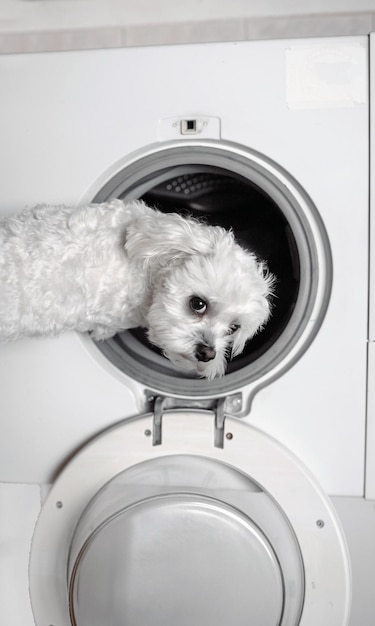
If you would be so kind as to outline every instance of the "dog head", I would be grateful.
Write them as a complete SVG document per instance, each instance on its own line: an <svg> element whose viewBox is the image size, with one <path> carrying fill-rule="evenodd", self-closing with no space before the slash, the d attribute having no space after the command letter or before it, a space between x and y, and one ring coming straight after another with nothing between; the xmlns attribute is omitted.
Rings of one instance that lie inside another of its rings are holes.
<svg viewBox="0 0 375 626"><path fill-rule="evenodd" d="M146 316L149 340L161 349L166 357L178 367L195 373L204 378L211 379L224 375L227 361L242 352L246 344L266 322L270 313L269 297L272 291L273 276L267 273L265 265L257 260L254 254L247 252L235 242L233 234L219 227L207 226L194 220L186 220L177 215L160 215L163 225L161 238L155 220L148 242L144 246L144 256L149 268L152 295ZM142 254L142 237L138 229L137 254Z"/></svg>

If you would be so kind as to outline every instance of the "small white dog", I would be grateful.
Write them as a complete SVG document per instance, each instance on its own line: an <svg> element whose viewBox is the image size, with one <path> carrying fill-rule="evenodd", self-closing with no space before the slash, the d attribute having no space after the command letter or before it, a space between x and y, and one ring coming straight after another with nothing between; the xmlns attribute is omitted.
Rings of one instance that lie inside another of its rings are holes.
<svg viewBox="0 0 375 626"><path fill-rule="evenodd" d="M95 340L107 339L122 330L141 326L148 329L148 338L176 365L210 379L225 374L226 360L242 352L247 341L265 324L270 312L269 300L273 279L262 262L235 243L233 234L220 227L207 226L193 219L186 219L177 214L167 214L148 208L141 200L126 204L118 199L101 204L92 204L77 208L40 206L0 220L0 341L14 340L22 336L42 336L58 334L66 330L91 331Z"/></svg>

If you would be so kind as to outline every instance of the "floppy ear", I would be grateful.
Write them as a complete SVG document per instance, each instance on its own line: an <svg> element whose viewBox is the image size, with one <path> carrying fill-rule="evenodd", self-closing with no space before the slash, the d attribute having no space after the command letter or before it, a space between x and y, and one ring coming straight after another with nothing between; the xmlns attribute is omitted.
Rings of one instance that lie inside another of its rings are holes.
<svg viewBox="0 0 375 626"><path fill-rule="evenodd" d="M209 227L191 218L184 218L177 214L165 214L155 210L150 213L139 216L127 227L126 234L125 249L130 259L143 261L146 265L151 262L156 263L160 266L165 266L185 258L190 255L204 255L212 253L218 242L223 236L228 234L225 230L219 227Z"/></svg>
<svg viewBox="0 0 375 626"><path fill-rule="evenodd" d="M231 352L230 356L232 358L242 353L248 340L251 338L251 335L242 331L239 331L234 338Z"/></svg>

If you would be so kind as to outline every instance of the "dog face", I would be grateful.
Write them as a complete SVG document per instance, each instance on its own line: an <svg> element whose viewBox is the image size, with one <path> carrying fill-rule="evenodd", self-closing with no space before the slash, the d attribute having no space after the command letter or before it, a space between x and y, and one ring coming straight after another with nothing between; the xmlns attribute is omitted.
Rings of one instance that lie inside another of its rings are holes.
<svg viewBox="0 0 375 626"><path fill-rule="evenodd" d="M227 360L242 352L247 341L262 327L269 317L270 310L268 298L271 289L272 277L267 275L263 265L257 262L254 256L246 252L232 241L229 251L224 256L217 247L213 253L205 255L187 255L185 259L172 266L154 292L148 315L148 334L150 341L162 349L164 355L179 368L194 372L201 377L211 379L225 375Z"/></svg>
<svg viewBox="0 0 375 626"><path fill-rule="evenodd" d="M179 368L193 372L199 376L210 379L224 375L228 359L241 353L246 343L266 322L270 313L269 297L271 293L273 278L267 271L263 263L258 262L254 254L246 251L235 242L233 233L217 226L209 226L193 219L188 219L176 214L164 214L154 210L148 213L143 205L142 218L128 228L125 248L129 259L147 279L150 290L143 311L144 324L147 329L149 340L162 350L163 354Z"/></svg>

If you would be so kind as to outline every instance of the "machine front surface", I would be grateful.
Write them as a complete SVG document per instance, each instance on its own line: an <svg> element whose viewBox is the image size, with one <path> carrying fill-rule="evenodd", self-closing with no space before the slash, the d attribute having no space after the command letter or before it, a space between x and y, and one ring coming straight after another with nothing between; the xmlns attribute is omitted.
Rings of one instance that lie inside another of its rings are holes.
<svg viewBox="0 0 375 626"><path fill-rule="evenodd" d="M181 377L151 349L138 329L99 348L89 337L72 333L53 339L29 339L1 346L0 497L7 515L3 520L9 552L4 559L4 622L12 626L35 626L28 594L28 560L37 514L41 510L33 545L29 579L39 626L86 626L94 618L89 589L95 576L106 578L108 563L100 557L124 538L124 554L129 555L131 526L150 529L152 507L166 543L168 525L176 519L175 543L183 543L185 518L200 519L189 536L196 554L202 548L201 535L209 545L211 561L230 559L231 529L245 547L243 556L237 545L234 551L241 581L247 580L256 600L251 606L245 593L232 614L242 620L241 606L260 625L259 606L264 603L264 626L373 625L375 613L369 582L374 576L370 542L365 549L359 539L362 527L373 528L362 508L365 476L368 298L368 226L369 168L368 41L366 37L251 42L0 56L1 102L0 115L1 218L36 203L77 204L114 197L142 198L164 210L184 209L232 228L268 260L279 279L280 294L270 326L229 369L227 378L208 386L201 381ZM93 514L97 494L128 466L160 457L168 447L168 454L213 459L221 476L222 462L248 476L245 492L251 501L267 501L263 518L241 509L242 501L228 503L220 494L186 493L179 482L173 493L153 494L109 512L87 543L86 526L78 523L85 510ZM212 420L195 413L166 419L162 445L152 445L153 415L141 419L168 395L171 406L226 407L229 438L221 449L214 445ZM122 448L111 440L110 453L99 445L93 458L79 455L87 443L121 424L129 419ZM353 570L353 622L348 622L351 590L347 551L341 527L325 493L351 503L340 508L351 543ZM221 597L216 606L224 617L228 609L222 589L227 585L233 598L234 586L215 569L211 574ZM156 549L157 559L179 568L174 548ZM283 556L272 528L281 529L292 560ZM211 615L197 584L193 592L208 622ZM122 587L127 585L128 570L120 564L114 568ZM150 545L137 536L134 546L149 559ZM186 551L182 559L190 570L202 564ZM140 575L131 556L130 566L140 596ZM237 449L245 425L252 433ZM262 575L257 579L251 564L251 554ZM158 594L145 585L153 603ZM272 589L272 602L260 589ZM178 572L183 586L188 569ZM16 588L8 574L17 572ZM66 577L71 565L71 588ZM140 458L135 451L147 445ZM69 597L74 608L70 618Z"/></svg>

